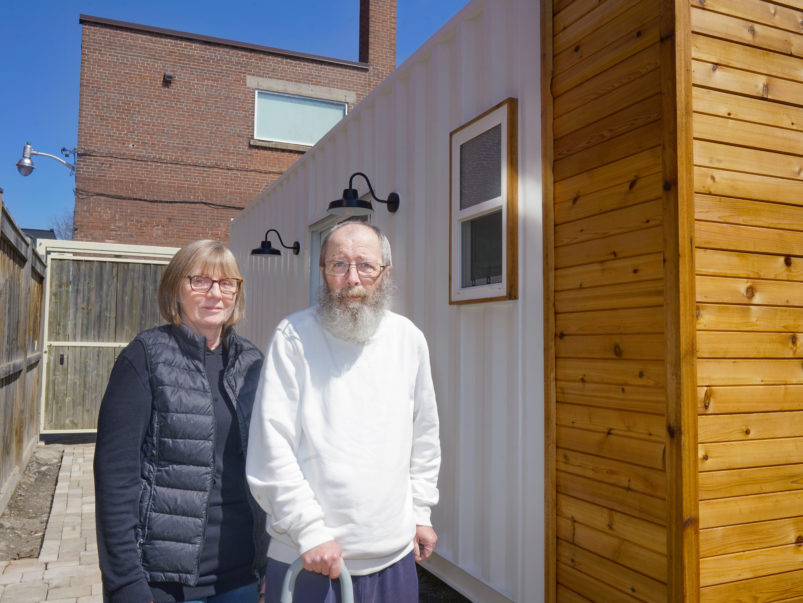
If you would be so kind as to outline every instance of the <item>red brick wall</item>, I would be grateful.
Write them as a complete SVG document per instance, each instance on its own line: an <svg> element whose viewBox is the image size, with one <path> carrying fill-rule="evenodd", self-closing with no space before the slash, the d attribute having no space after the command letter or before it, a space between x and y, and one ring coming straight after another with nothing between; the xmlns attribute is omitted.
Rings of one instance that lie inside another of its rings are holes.
<svg viewBox="0 0 803 603"><path fill-rule="evenodd" d="M370 36L369 65L316 59L291 53L275 53L128 27L124 24L102 24L88 18L83 21L75 211L75 240L180 246L196 238L212 238L228 241L229 220L297 160L301 153L251 146L254 124L254 89L246 86L246 75L354 91L358 102L395 69L396 0L361 0L361 59L366 39L365 28ZM163 85L163 74L170 70L175 76L171 86Z"/></svg>

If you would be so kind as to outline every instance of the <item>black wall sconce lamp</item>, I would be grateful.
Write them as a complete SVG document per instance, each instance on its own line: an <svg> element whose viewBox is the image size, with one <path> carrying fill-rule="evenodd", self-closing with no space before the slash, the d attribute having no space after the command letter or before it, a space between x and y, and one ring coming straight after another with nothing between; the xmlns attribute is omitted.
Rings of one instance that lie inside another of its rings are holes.
<svg viewBox="0 0 803 603"><path fill-rule="evenodd" d="M252 250L250 255L281 255L281 251L278 249L273 247L268 240L268 234L271 232L275 232L283 248L292 249L294 254L298 255L300 251L300 244L297 240L290 246L285 245L279 232L275 229L270 229L266 231L265 236L259 247Z"/></svg>
<svg viewBox="0 0 803 603"><path fill-rule="evenodd" d="M163 75L163 78L162 83L164 87L169 87L172 83L175 77L174 73L170 71L165 71Z"/></svg>
<svg viewBox="0 0 803 603"><path fill-rule="evenodd" d="M368 185L369 191L374 200L378 202L387 204L389 212L394 213L398 210L400 203L400 198L397 192L391 192L386 200L379 199L375 194L369 179L363 172L356 172L350 176L348 188L344 190L342 198L331 202L328 207L328 213L334 215L358 216L369 215L373 212L373 207L370 201L359 199L358 191L353 186L353 181L356 176L362 176Z"/></svg>

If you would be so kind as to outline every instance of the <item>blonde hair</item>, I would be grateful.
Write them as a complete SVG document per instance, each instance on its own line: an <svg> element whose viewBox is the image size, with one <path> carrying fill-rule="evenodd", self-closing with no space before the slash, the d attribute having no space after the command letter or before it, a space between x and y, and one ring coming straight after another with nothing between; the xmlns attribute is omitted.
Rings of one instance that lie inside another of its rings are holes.
<svg viewBox="0 0 803 603"><path fill-rule="evenodd" d="M202 274L220 273L227 277L242 278L240 268L234 255L223 243L213 240L197 240L186 245L175 254L167 266L161 278L158 288L158 304L160 313L165 320L177 326L181 325L181 316L179 300L179 291L190 271L197 267ZM245 307L244 290L242 286L236 296L232 314L223 326L224 333L243 317Z"/></svg>

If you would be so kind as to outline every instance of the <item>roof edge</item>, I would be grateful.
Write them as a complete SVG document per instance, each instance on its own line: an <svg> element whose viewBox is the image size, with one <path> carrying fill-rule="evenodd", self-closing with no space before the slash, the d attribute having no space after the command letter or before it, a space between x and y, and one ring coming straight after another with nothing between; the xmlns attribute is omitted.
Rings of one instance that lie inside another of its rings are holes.
<svg viewBox="0 0 803 603"><path fill-rule="evenodd" d="M367 71L371 66L366 63L286 50L261 45L169 29L122 21L89 15L79 14L79 25L89 24L100 25L146 33L156 34L242 49L283 56L291 58L346 67Z"/></svg>

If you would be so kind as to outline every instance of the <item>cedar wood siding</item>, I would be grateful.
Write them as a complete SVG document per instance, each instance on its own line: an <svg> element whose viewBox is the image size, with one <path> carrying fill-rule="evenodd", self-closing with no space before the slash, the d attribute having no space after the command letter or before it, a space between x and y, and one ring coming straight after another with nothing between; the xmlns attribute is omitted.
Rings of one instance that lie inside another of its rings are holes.
<svg viewBox="0 0 803 603"><path fill-rule="evenodd" d="M553 4L552 77L553 122L555 377L555 572L557 600L668 601L668 500L670 496L667 456L667 372L664 240L664 217L667 194L663 187L665 150L662 85L661 2L640 0L558 1Z"/></svg>
<svg viewBox="0 0 803 603"><path fill-rule="evenodd" d="M698 383L700 600L768 602L803 596L803 548L803 319L803 23L803 2L772 3L754 0L707 0L691 2L693 102Z"/></svg>
<svg viewBox="0 0 803 603"><path fill-rule="evenodd" d="M551 199L554 219L551 274L555 337L553 431L554 498L552 505L548 598L563 601L778 601L803 596L803 478L803 127L803 3L744 0L643 1L629 0L556 0L551 6L551 128L553 132Z"/></svg>

